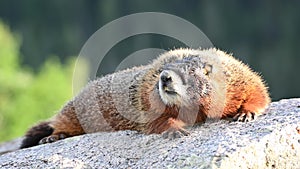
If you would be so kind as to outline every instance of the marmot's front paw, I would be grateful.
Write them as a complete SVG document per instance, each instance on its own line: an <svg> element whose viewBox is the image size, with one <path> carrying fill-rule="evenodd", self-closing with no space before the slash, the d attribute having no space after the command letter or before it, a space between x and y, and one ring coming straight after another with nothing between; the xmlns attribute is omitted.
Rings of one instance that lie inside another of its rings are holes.
<svg viewBox="0 0 300 169"><path fill-rule="evenodd" d="M63 139L64 139L68 136L66 134L62 133L61 134L51 135L47 137L45 137L39 141L39 144L43 144L50 143Z"/></svg>
<svg viewBox="0 0 300 169"><path fill-rule="evenodd" d="M245 122L249 122L255 120L256 120L258 115L256 113L252 112L242 112L237 114L233 117L234 122L235 121Z"/></svg>
<svg viewBox="0 0 300 169"><path fill-rule="evenodd" d="M170 128L164 132L162 133L162 137L166 139L171 139L180 138L184 136L188 136L190 133L186 130L182 128L174 128L172 127Z"/></svg>

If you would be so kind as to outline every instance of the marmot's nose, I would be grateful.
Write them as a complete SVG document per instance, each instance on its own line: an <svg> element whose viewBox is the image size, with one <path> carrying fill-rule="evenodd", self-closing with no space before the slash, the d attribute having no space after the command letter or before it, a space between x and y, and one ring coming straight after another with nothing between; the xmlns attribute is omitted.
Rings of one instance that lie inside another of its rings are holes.
<svg viewBox="0 0 300 169"><path fill-rule="evenodd" d="M161 81L163 85L166 85L172 82L172 78L170 74L169 75L168 71L163 71L160 76Z"/></svg>

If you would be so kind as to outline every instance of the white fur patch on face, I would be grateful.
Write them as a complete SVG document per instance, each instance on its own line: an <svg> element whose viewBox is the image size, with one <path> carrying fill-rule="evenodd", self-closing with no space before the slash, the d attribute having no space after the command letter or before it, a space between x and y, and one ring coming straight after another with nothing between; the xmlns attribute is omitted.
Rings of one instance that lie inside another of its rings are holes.
<svg viewBox="0 0 300 169"><path fill-rule="evenodd" d="M165 70L160 74L159 87L159 94L163 102L167 105L180 104L182 99L182 97L186 95L186 87L187 86L183 85L183 81L179 75L173 71L171 70ZM162 74L163 75L165 76L167 75L171 80L166 86L166 84L164 85L161 79ZM171 93L170 94L170 89L173 92Z"/></svg>

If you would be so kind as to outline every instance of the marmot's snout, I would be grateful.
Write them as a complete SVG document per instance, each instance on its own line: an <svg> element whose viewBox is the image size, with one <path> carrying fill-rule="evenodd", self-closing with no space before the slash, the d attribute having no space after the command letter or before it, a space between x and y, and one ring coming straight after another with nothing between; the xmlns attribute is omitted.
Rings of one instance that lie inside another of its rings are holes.
<svg viewBox="0 0 300 169"><path fill-rule="evenodd" d="M166 70L164 71L160 74L160 87L162 90L163 91L167 93L168 94L176 94L176 92L173 85L173 80L172 73L170 71Z"/></svg>
<svg viewBox="0 0 300 169"><path fill-rule="evenodd" d="M161 98L165 104L177 104L179 100L178 100L179 98L178 97L182 96L184 94L182 90L184 85L183 80L180 75L176 72L172 70L165 70L160 73L159 84L159 93L161 97Z"/></svg>

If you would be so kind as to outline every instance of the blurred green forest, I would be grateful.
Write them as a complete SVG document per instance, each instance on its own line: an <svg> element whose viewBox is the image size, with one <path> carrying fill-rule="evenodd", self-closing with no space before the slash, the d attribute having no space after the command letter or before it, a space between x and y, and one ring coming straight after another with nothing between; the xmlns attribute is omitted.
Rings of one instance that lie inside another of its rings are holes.
<svg viewBox="0 0 300 169"><path fill-rule="evenodd" d="M68 63L69 64L62 65L57 57L52 57L46 60L41 69L38 73L34 73L30 67L22 66L19 59L20 55L20 43L17 37L12 34L7 26L0 22L0 82L0 141L11 139L17 136L21 136L28 127L41 119L45 119L51 117L55 111L62 107L62 104L71 98L71 84L74 62L71 58Z"/></svg>
<svg viewBox="0 0 300 169"><path fill-rule="evenodd" d="M275 0L271 1L249 0L240 1L236 0L221 1L201 0L166 0L162 1L156 0L79 0L75 1L65 0L54 0L50 1L30 0L25 1L11 0L0 0L0 131L0 141L6 140L23 135L27 128L38 121L50 117L68 100L72 97L72 74L76 57L84 44L93 33L106 24L125 15L141 12L162 12L172 14L187 20L202 30L216 47L232 53L241 60L247 63L256 71L260 72L268 84L272 99L277 100L284 98L300 97L300 79L298 74L300 70L300 58L298 50L300 42L300 1L295 0L287 1ZM134 52L146 48L159 48L167 50L184 45L174 39L160 35L146 34L131 37L122 41L112 48L105 57L98 70L98 76L114 71L117 66L125 57Z"/></svg>

